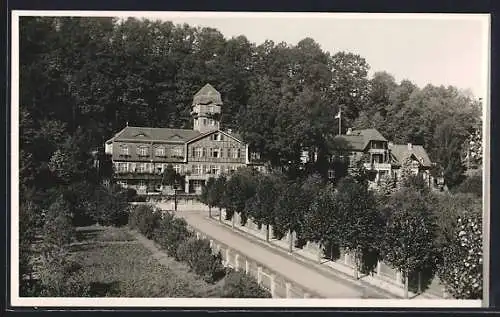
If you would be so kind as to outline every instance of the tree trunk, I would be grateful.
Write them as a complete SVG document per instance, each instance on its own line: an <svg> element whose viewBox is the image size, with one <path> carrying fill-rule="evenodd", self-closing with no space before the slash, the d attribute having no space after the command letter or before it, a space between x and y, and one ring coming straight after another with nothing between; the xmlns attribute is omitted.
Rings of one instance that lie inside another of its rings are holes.
<svg viewBox="0 0 500 317"><path fill-rule="evenodd" d="M219 222L222 222L222 208L219 208Z"/></svg>
<svg viewBox="0 0 500 317"><path fill-rule="evenodd" d="M292 253L293 251L293 240L292 231L290 228L289 233L289 252Z"/></svg>
<svg viewBox="0 0 500 317"><path fill-rule="evenodd" d="M209 218L212 218L211 213L211 208L209 205Z"/></svg>
<svg viewBox="0 0 500 317"><path fill-rule="evenodd" d="M357 281L359 278L359 271L358 269L359 265L358 256L358 252L353 252L354 262L354 277Z"/></svg>
<svg viewBox="0 0 500 317"><path fill-rule="evenodd" d="M235 226L235 219L236 213L233 213L232 220L232 227L234 230Z"/></svg>
<svg viewBox="0 0 500 317"><path fill-rule="evenodd" d="M407 299L409 298L408 290L409 286L408 284L409 284L408 272L407 270L404 274L404 298Z"/></svg>
<svg viewBox="0 0 500 317"><path fill-rule="evenodd" d="M422 292L422 279L420 270L418 273L418 294L421 294Z"/></svg>
<svg viewBox="0 0 500 317"><path fill-rule="evenodd" d="M269 233L270 229L269 228L269 224L267 224L266 227L266 242L269 242Z"/></svg>

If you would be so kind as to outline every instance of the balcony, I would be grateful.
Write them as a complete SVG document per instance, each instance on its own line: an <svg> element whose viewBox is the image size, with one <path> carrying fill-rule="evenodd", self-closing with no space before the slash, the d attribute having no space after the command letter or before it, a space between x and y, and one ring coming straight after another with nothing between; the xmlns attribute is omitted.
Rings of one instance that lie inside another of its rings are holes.
<svg viewBox="0 0 500 317"><path fill-rule="evenodd" d="M379 171L380 170L385 170L390 171L391 169L391 164L387 163L363 163L364 167L369 170L375 170Z"/></svg>
<svg viewBox="0 0 500 317"><path fill-rule="evenodd" d="M370 153L377 154L383 154L387 152L387 149L381 148L370 148L369 151Z"/></svg>

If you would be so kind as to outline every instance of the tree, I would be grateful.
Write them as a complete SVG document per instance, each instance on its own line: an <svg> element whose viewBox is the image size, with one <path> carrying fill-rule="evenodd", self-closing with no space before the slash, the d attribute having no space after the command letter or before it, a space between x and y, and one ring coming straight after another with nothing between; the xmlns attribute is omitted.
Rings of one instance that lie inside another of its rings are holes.
<svg viewBox="0 0 500 317"><path fill-rule="evenodd" d="M390 197L389 201L385 207L386 219L385 233L383 238L382 253L384 260L402 272L405 283L405 298L408 298L408 280L410 274L423 268L436 261L434 249L435 230L435 221L433 218L432 207L429 203L428 198L421 193L407 188L403 188Z"/></svg>
<svg viewBox="0 0 500 317"><path fill-rule="evenodd" d="M355 260L355 267L354 274L357 279L361 260L364 252L374 251L379 246L373 242L378 241L382 235L383 223L376 207L376 201L374 195L364 184L360 183L349 177L345 177L338 185L335 200L336 207L338 211L337 220L340 247L353 253Z"/></svg>
<svg viewBox="0 0 500 317"><path fill-rule="evenodd" d="M275 214L275 204L276 198L279 192L278 181L279 181L276 175L258 175L256 190L255 195L248 200L245 208L248 208L248 214L255 220L258 225L264 224L266 227L266 241L269 241L269 226L274 224Z"/></svg>
<svg viewBox="0 0 500 317"><path fill-rule="evenodd" d="M311 203L304 216L304 236L308 241L320 243L321 245L326 246L340 245L340 238L339 221L341 221L339 215L338 206L335 197L335 188L332 184L328 184L317 193Z"/></svg>
<svg viewBox="0 0 500 317"><path fill-rule="evenodd" d="M252 197L255 193L256 184L255 181L255 172L251 169L240 169L233 174L229 179L226 186L225 195L224 199L226 204L226 219L232 219L234 224L234 212L240 213L241 218L241 224L244 225L247 219L246 208L245 210L246 201Z"/></svg>
<svg viewBox="0 0 500 317"><path fill-rule="evenodd" d="M275 230L280 233L289 232L290 240L289 252L293 252L293 233L301 233L303 226L303 216L307 208L308 208L306 199L300 183L289 181L283 189L278 197L277 197L275 209L276 218L276 226Z"/></svg>
<svg viewBox="0 0 500 317"><path fill-rule="evenodd" d="M446 289L454 298L461 299L478 299L482 298L482 258L483 254L482 249L483 242L482 237L482 225L481 208L477 208L463 213L457 218L457 225L453 237L450 242L443 250L443 263L438 270L438 274Z"/></svg>
<svg viewBox="0 0 500 317"><path fill-rule="evenodd" d="M216 179L212 177L210 177L202 188L201 197L202 202L203 202L208 205L209 209L209 216L211 219L211 210L216 204L216 192L215 194L216 189L215 187Z"/></svg>
<svg viewBox="0 0 500 317"><path fill-rule="evenodd" d="M215 204L219 209L219 221L223 222L222 221L222 208L226 207L225 198L225 191L227 180L226 176L225 175L221 175L215 180L214 189L214 193L213 191Z"/></svg>

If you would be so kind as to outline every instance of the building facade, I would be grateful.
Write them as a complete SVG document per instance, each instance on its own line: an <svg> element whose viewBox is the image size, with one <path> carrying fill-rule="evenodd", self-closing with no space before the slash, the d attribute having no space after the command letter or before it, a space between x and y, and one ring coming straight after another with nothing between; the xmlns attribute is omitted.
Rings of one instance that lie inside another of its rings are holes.
<svg viewBox="0 0 500 317"><path fill-rule="evenodd" d="M441 183L441 179L435 179L431 174L431 169L433 165L426 151L421 145L405 144L395 144L387 140L380 132L375 129L367 129L355 130L349 129L345 135L339 135L335 137L335 144L337 145L339 152L347 158L351 167L357 162L362 161L365 168L375 172L374 180L369 184L373 189L383 178L387 177L397 181L401 178L402 168L404 164L416 175L420 175L430 187L438 187Z"/></svg>
<svg viewBox="0 0 500 317"><path fill-rule="evenodd" d="M121 130L105 143L105 153L111 156L114 172L114 178L119 185L136 189L140 194L152 193L164 191L166 187L162 184L163 174L169 164L177 172L185 177L185 193L200 193L203 185L210 177L217 177L223 174L229 174L242 166L251 166L263 172L264 166L258 162L258 154L249 152L249 147L243 141L240 135L229 130L225 131L220 129L220 118L222 102L220 93L208 83L194 95L191 114L193 118L193 129L183 129L136 127L128 126Z"/></svg>

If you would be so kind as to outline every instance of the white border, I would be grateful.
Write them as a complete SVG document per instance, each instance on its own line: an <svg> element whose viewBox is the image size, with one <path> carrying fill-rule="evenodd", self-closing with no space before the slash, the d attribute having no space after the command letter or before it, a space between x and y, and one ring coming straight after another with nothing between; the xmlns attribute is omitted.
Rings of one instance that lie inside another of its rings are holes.
<svg viewBox="0 0 500 317"><path fill-rule="evenodd" d="M48 307L210 307L295 307L299 308L316 307L399 307L409 308L413 307L474 308L480 307L486 303L480 300L407 300L400 299L392 300L326 299L232 299L170 298L20 298L18 285L19 255L18 233L19 183L19 133L18 129L19 119L19 16L86 16L127 17L132 16L151 19L168 16L177 18L181 17L214 18L228 17L235 18L294 18L379 19L469 19L482 20L489 27L490 22L489 15L481 14L410 14L322 13L254 13L244 12L240 13L220 12L150 12L110 11L48 11L14 10L12 14L11 26L12 30L11 65L11 120L11 217L11 306ZM489 120L489 86L485 89L483 100L485 104L483 111L483 154L484 160L483 175L485 180L489 174ZM484 238L485 243L489 245L489 213L489 201L484 200L483 208L485 225ZM489 58L490 50L484 56L488 63L483 69L485 81L489 84ZM489 250L485 250L484 272L489 271L488 262ZM485 194L489 192L489 183L484 181L483 187ZM483 32L484 40L489 42L489 32ZM483 281L487 285L487 273Z"/></svg>

